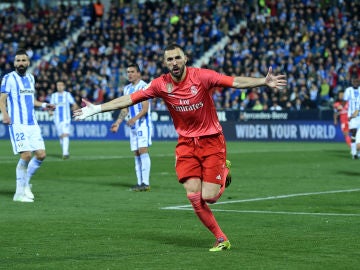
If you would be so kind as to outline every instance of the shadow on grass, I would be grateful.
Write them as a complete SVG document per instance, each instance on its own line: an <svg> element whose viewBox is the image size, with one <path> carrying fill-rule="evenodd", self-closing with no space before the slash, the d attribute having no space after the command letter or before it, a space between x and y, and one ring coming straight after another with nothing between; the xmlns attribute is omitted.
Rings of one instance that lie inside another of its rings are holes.
<svg viewBox="0 0 360 270"><path fill-rule="evenodd" d="M130 188L136 184L135 182L132 184L128 183L124 183L120 181L116 182L103 182L100 184L107 185L115 187L123 187Z"/></svg>
<svg viewBox="0 0 360 270"><path fill-rule="evenodd" d="M60 154L46 153L46 156L49 157L57 159L62 159L62 155Z"/></svg>
<svg viewBox="0 0 360 270"><path fill-rule="evenodd" d="M358 177L360 176L360 172L350 171L339 171L336 173L343 175L350 176L354 176Z"/></svg>
<svg viewBox="0 0 360 270"><path fill-rule="evenodd" d="M212 243L210 238L205 238L201 237L194 239L193 237L187 236L184 231L184 235L167 235L156 233L148 234L142 234L138 235L139 238L146 239L152 241L157 242L160 244L172 245L182 247L187 247L191 248L200 247L210 247Z"/></svg>
<svg viewBox="0 0 360 270"><path fill-rule="evenodd" d="M344 159L349 159L349 160L351 159L350 150L346 151L347 150L323 150L324 153L325 151L328 155L340 157Z"/></svg>
<svg viewBox="0 0 360 270"><path fill-rule="evenodd" d="M12 197L13 196L15 191L1 190L0 191L0 196L8 197L11 196Z"/></svg>

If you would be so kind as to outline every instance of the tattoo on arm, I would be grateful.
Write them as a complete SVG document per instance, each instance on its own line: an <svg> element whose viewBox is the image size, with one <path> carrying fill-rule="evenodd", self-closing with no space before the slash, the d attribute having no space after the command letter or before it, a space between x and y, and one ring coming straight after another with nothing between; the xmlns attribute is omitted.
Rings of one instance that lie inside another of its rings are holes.
<svg viewBox="0 0 360 270"><path fill-rule="evenodd" d="M119 113L118 119L121 120L125 119L125 118L127 114L127 112L123 110L121 110L120 115Z"/></svg>

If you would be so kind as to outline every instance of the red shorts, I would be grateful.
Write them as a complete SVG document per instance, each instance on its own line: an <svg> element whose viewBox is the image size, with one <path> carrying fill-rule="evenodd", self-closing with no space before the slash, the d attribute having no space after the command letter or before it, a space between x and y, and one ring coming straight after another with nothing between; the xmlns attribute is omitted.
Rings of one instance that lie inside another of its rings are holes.
<svg viewBox="0 0 360 270"><path fill-rule="evenodd" d="M176 171L179 182L183 183L188 179L192 177L197 177L206 182L218 184L223 184L224 180L224 174L226 158L226 145L224 135L221 133L218 134L193 138L179 136L178 143L176 147Z"/></svg>

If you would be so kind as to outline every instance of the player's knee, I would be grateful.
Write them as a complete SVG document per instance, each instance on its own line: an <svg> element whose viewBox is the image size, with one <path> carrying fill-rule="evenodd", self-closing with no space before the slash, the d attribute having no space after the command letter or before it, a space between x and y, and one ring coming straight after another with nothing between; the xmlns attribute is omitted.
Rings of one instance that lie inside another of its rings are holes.
<svg viewBox="0 0 360 270"><path fill-rule="evenodd" d="M209 198L205 199L203 198L204 201L210 204L212 204L217 203L215 202L219 199L218 198L217 196L213 198Z"/></svg>
<svg viewBox="0 0 360 270"><path fill-rule="evenodd" d="M28 162L29 161L30 161L32 154L31 156L31 152L27 151L25 152L23 152L19 155L21 155L21 159L22 159Z"/></svg>
<svg viewBox="0 0 360 270"><path fill-rule="evenodd" d="M219 198L219 192L215 193L208 193L204 194L203 192L202 197L202 199L206 202L212 204L216 202Z"/></svg>
<svg viewBox="0 0 360 270"><path fill-rule="evenodd" d="M35 154L36 158L41 161L43 161L46 157L46 152L44 151L37 151Z"/></svg>

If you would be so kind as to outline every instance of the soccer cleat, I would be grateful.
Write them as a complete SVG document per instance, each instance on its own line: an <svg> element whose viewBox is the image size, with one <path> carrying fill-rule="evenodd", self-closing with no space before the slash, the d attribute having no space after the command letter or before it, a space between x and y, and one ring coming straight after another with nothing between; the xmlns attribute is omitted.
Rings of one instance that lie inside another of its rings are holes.
<svg viewBox="0 0 360 270"><path fill-rule="evenodd" d="M30 198L29 198L23 194L15 194L13 198L13 201L18 202L34 202L34 200Z"/></svg>
<svg viewBox="0 0 360 270"><path fill-rule="evenodd" d="M130 190L133 191L137 191L135 192L140 191L141 186L139 185L136 185L132 186Z"/></svg>
<svg viewBox="0 0 360 270"><path fill-rule="evenodd" d="M219 239L211 249L208 250L211 252L216 252L220 251L229 250L231 248L231 244L230 244L229 240L224 241L223 239Z"/></svg>
<svg viewBox="0 0 360 270"><path fill-rule="evenodd" d="M150 185L145 185L147 184L142 183L140 187L140 190L138 191L146 191L144 192L149 191L150 191Z"/></svg>
<svg viewBox="0 0 360 270"><path fill-rule="evenodd" d="M63 155L62 158L64 160L69 159L71 157L68 155Z"/></svg>
<svg viewBox="0 0 360 270"><path fill-rule="evenodd" d="M226 166L229 170L227 176L226 175L225 188L226 188L230 185L232 180L230 168L231 168L231 162L228 160L226 160Z"/></svg>
<svg viewBox="0 0 360 270"><path fill-rule="evenodd" d="M34 195L31 190L31 186L29 185L30 186L26 186L24 189L24 195L30 199L34 200Z"/></svg>

